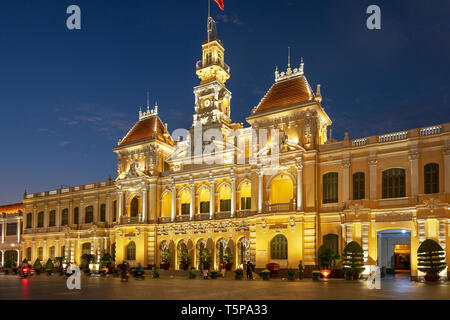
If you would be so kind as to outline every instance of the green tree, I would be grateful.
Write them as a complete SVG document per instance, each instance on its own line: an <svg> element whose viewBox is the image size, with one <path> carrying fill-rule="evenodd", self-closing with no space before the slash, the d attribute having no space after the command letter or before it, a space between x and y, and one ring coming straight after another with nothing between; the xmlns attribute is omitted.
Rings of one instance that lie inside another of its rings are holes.
<svg viewBox="0 0 450 320"><path fill-rule="evenodd" d="M418 254L418 270L425 273L429 276L437 275L446 268L445 253L444 249L435 241L430 239L427 239L420 245L417 252Z"/></svg>
<svg viewBox="0 0 450 320"><path fill-rule="evenodd" d="M318 253L318 258L320 266L326 269L329 269L339 257L339 255L331 249L326 246L323 245L319 248Z"/></svg>
<svg viewBox="0 0 450 320"><path fill-rule="evenodd" d="M41 272L42 266L41 262L38 257L33 265L33 269L39 272L40 270Z"/></svg>
<svg viewBox="0 0 450 320"><path fill-rule="evenodd" d="M206 249L206 248L202 250L202 253L200 258L200 262L205 269L209 269L210 266L212 262L212 258L210 253L208 249Z"/></svg>
<svg viewBox="0 0 450 320"><path fill-rule="evenodd" d="M182 251L181 260L180 262L183 269L186 270L188 269L191 263L191 258L189 254L187 249L183 249Z"/></svg>
<svg viewBox="0 0 450 320"><path fill-rule="evenodd" d="M231 250L228 246L225 251L224 258L224 262L228 265L232 265L233 263L233 256L231 252Z"/></svg>
<svg viewBox="0 0 450 320"><path fill-rule="evenodd" d="M350 271L354 274L360 274L364 269L364 252L361 246L357 242L353 241L348 243L344 249L343 254L343 268L346 272Z"/></svg>

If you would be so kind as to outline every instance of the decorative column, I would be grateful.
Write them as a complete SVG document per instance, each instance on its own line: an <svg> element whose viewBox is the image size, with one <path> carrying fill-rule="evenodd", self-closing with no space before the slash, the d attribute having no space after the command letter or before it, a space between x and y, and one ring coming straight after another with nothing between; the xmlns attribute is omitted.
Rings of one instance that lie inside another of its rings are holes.
<svg viewBox="0 0 450 320"><path fill-rule="evenodd" d="M146 223L148 214L147 213L147 187L144 182L144 184L142 186L142 223Z"/></svg>
<svg viewBox="0 0 450 320"><path fill-rule="evenodd" d="M368 260L368 252L369 234L369 222L362 222L362 227L361 234L362 238L361 243L362 241L362 247L364 251L364 263L367 264Z"/></svg>
<svg viewBox="0 0 450 320"><path fill-rule="evenodd" d="M194 219L195 209L195 184L191 181L190 185L189 183L190 189L190 220L192 220Z"/></svg>
<svg viewBox="0 0 450 320"><path fill-rule="evenodd" d="M70 240L65 239L64 242L64 252L63 254L66 259L69 260L70 256L69 258L70 241Z"/></svg>
<svg viewBox="0 0 450 320"><path fill-rule="evenodd" d="M418 183L419 175L418 171L419 165L419 154L417 150L411 150L409 153L410 168L411 174L411 196L417 196L418 194Z"/></svg>
<svg viewBox="0 0 450 320"><path fill-rule="evenodd" d="M234 172L231 177L231 209L230 207L231 213L231 217L234 217L235 213L236 199L235 195L236 193L236 184L235 186L236 180L234 174Z"/></svg>
<svg viewBox="0 0 450 320"><path fill-rule="evenodd" d="M99 264L101 257L101 253L102 239L100 238L98 238L97 249L97 261Z"/></svg>
<svg viewBox="0 0 450 320"><path fill-rule="evenodd" d="M353 229L353 223L346 223L346 242L347 244L353 241L353 233L352 235Z"/></svg>
<svg viewBox="0 0 450 320"><path fill-rule="evenodd" d="M370 157L368 162L369 166L369 175L370 173L369 181L370 183L369 188L369 192L370 200L376 200L377 195L376 194L377 171L377 160L375 155L374 155Z"/></svg>
<svg viewBox="0 0 450 320"><path fill-rule="evenodd" d="M301 158L297 158L297 165L296 163L297 171L297 211L302 211L303 209L303 193L302 189L303 185L303 165L304 167L303 161Z"/></svg>
<svg viewBox="0 0 450 320"><path fill-rule="evenodd" d="M109 192L108 192L106 196L106 218L105 216L106 224L107 226L111 224L112 222L111 214L112 206L111 196Z"/></svg>
<svg viewBox="0 0 450 320"><path fill-rule="evenodd" d="M99 201L98 194L95 199L94 206L94 211L93 216L94 214L93 221L95 223L97 223L99 219L98 218Z"/></svg>
<svg viewBox="0 0 450 320"><path fill-rule="evenodd" d="M37 211L36 204L34 204L33 207L33 213L32 224L32 228L37 228Z"/></svg>
<svg viewBox="0 0 450 320"><path fill-rule="evenodd" d="M1 262L2 268L4 265L4 253L5 255L4 251L1 251L2 257Z"/></svg>
<svg viewBox="0 0 450 320"><path fill-rule="evenodd" d="M33 262L36 260L36 243L33 239L32 244L32 253L31 258Z"/></svg>
<svg viewBox="0 0 450 320"><path fill-rule="evenodd" d="M444 185L445 183L444 189L446 194L450 194L450 141L446 143L449 144L444 148L443 152L444 158Z"/></svg>
<svg viewBox="0 0 450 320"><path fill-rule="evenodd" d="M69 211L68 216L69 214L68 221L69 226L73 224L73 200L71 199L69 203Z"/></svg>
<svg viewBox="0 0 450 320"><path fill-rule="evenodd" d="M350 192L350 174L349 170L351 163L350 159L349 158L347 159L342 160L343 183L343 202L345 203L349 200L350 200L349 194Z"/></svg>
<svg viewBox="0 0 450 320"><path fill-rule="evenodd" d="M61 204L59 200L57 203L57 204L56 216L55 221L56 219L55 224L58 228L59 227L61 226Z"/></svg>
<svg viewBox="0 0 450 320"><path fill-rule="evenodd" d="M44 242L43 249L43 261L46 262L47 260L47 240L42 241Z"/></svg>
<svg viewBox="0 0 450 320"><path fill-rule="evenodd" d="M210 185L210 219L212 219L214 218L215 204L215 184L214 180L210 179L209 183ZM211 174L210 175L211 177Z"/></svg>
<svg viewBox="0 0 450 320"><path fill-rule="evenodd" d="M121 223L121 221L123 210L123 191L120 189L118 193L119 198L119 202L118 207L119 205L118 212L118 222Z"/></svg>
<svg viewBox="0 0 450 320"><path fill-rule="evenodd" d="M441 218L443 219L439 219L439 243L444 250L445 252L446 250L446 240L447 236L448 220L447 218Z"/></svg>
<svg viewBox="0 0 450 320"><path fill-rule="evenodd" d="M172 199L171 216L171 221L173 222L175 220L176 210L176 187L173 183L172 186Z"/></svg>
<svg viewBox="0 0 450 320"><path fill-rule="evenodd" d="M55 253L55 257L59 257L60 255L60 240L58 239L56 240Z"/></svg>
<svg viewBox="0 0 450 320"><path fill-rule="evenodd" d="M44 223L43 227L46 228L48 227L49 223L49 216L48 207L48 203L46 203L44 209Z"/></svg>
<svg viewBox="0 0 450 320"><path fill-rule="evenodd" d="M263 171L260 167L257 172L258 176L258 213L262 213L263 207Z"/></svg>
<svg viewBox="0 0 450 320"><path fill-rule="evenodd" d="M426 220L424 219L417 219L418 228L419 244L420 245L424 240L425 242L425 224Z"/></svg>
<svg viewBox="0 0 450 320"><path fill-rule="evenodd" d="M20 250L18 249L16 249L17 253L17 266L20 266Z"/></svg>
<svg viewBox="0 0 450 320"><path fill-rule="evenodd" d="M80 199L80 204L78 214L78 224L82 224L81 225L85 223L85 216L84 201L81 197Z"/></svg>
<svg viewBox="0 0 450 320"><path fill-rule="evenodd" d="M19 216L17 219L17 242L20 243L21 237L21 221Z"/></svg>
<svg viewBox="0 0 450 320"><path fill-rule="evenodd" d="M4 220L0 221L2 222L1 229L2 227L1 235L2 233L2 245L5 241L5 229L6 221Z"/></svg>

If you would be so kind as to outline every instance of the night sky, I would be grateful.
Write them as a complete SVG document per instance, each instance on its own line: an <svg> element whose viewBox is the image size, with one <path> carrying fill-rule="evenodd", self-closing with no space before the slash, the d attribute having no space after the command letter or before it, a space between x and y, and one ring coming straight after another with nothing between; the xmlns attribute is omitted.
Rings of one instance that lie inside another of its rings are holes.
<svg viewBox="0 0 450 320"><path fill-rule="evenodd" d="M149 89L152 105L157 99L162 122L169 122L169 131L190 127L194 110L193 87L199 84L195 71L195 62L201 58L201 43L206 37L207 0L179 1L107 0L15 0L0 2L0 130L2 145L0 157L0 204L21 201L25 188L29 193L103 181L116 174L116 156L111 150L137 120L139 107L146 105L146 93ZM225 0L225 11L221 13L216 4L212 2L212 15L218 22L219 36L226 48L226 63L231 66L232 75L226 86L232 91L231 112L233 122L245 122L245 118L273 83L275 66L285 71L287 60L287 46L291 47L293 67L297 67L302 56L305 62L305 73L314 90L318 82L322 85L323 105L333 122L333 138L341 140L347 130L351 139L442 123L450 121L449 82L450 32L450 0L366 1L293 1ZM66 8L73 3L79 5L82 12L82 30L70 31L66 28ZM371 31L366 28L366 8L374 3L381 7L382 29Z"/></svg>

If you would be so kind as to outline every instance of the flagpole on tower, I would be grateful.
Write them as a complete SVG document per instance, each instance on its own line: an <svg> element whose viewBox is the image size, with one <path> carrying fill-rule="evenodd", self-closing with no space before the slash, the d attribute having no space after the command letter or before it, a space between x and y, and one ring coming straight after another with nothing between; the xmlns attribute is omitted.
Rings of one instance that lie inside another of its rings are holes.
<svg viewBox="0 0 450 320"><path fill-rule="evenodd" d="M209 44L210 40L210 21L211 15L210 10L211 12L210 0L208 0L208 13L207 26L208 42Z"/></svg>

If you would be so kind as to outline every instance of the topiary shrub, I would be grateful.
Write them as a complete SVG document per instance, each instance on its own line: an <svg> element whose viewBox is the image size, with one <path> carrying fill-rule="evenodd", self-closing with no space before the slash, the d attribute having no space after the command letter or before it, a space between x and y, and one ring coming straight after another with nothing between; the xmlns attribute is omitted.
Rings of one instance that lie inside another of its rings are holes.
<svg viewBox="0 0 450 320"><path fill-rule="evenodd" d="M210 266L212 262L212 258L210 253L208 249L204 249L201 254L200 261L200 262L203 267L203 269L205 269L209 270Z"/></svg>
<svg viewBox="0 0 450 320"><path fill-rule="evenodd" d="M38 257L33 265L33 269L35 270L36 274L38 274L39 275L42 269L42 265L40 260L39 259Z"/></svg>
<svg viewBox="0 0 450 320"><path fill-rule="evenodd" d="M444 249L435 241L430 239L427 239L420 245L417 252L418 256L418 270L426 274L425 278L429 281L434 281L439 279L439 273L446 268L445 253Z"/></svg>
<svg viewBox="0 0 450 320"><path fill-rule="evenodd" d="M344 272L352 272L353 276L357 279L359 275L364 269L364 252L361 246L357 242L353 241L348 243L344 249L343 254L343 266Z"/></svg>
<svg viewBox="0 0 450 320"><path fill-rule="evenodd" d="M187 249L183 249L182 251L180 264L182 269L184 270L188 270L191 263L191 257L190 257Z"/></svg>
<svg viewBox="0 0 450 320"><path fill-rule="evenodd" d="M228 246L225 251L224 258L225 265L225 269L228 271L231 271L233 263L233 256L230 248Z"/></svg>
<svg viewBox="0 0 450 320"><path fill-rule="evenodd" d="M53 270L54 266L52 259L49 258L45 266L45 268L48 274L51 275Z"/></svg>
<svg viewBox="0 0 450 320"><path fill-rule="evenodd" d="M336 260L339 256L338 254L331 249L324 245L323 244L320 248L319 246L318 255L319 264L322 268L326 269L330 269Z"/></svg>

